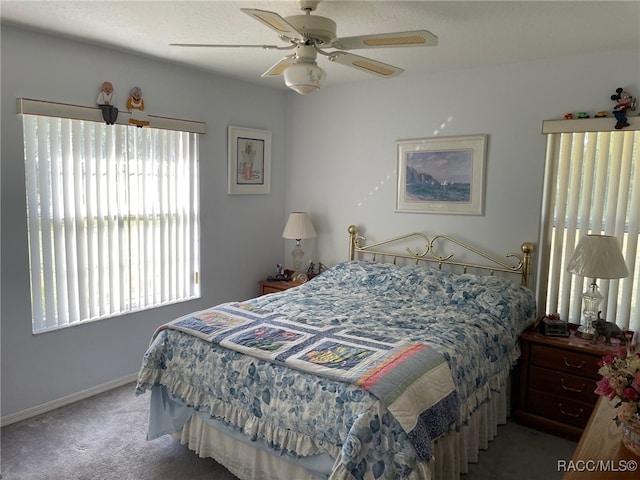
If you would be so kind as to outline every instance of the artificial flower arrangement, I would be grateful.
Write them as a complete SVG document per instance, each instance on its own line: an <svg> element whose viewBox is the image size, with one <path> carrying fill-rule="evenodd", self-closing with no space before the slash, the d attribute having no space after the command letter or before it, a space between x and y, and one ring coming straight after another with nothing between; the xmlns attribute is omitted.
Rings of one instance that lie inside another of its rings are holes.
<svg viewBox="0 0 640 480"><path fill-rule="evenodd" d="M620 347L617 355L605 355L599 363L599 373L603 378L597 382L595 393L611 400L616 412L615 420L617 425L623 425L623 444L640 456L640 444L638 440L640 436L640 353L629 353L626 347Z"/></svg>
<svg viewBox="0 0 640 480"><path fill-rule="evenodd" d="M598 363L600 368L598 372L603 378L597 382L596 394L606 397L611 400L615 399L616 417L616 423L626 422L640 427L640 352L633 354L629 354L626 347L620 347L617 355L605 355Z"/></svg>

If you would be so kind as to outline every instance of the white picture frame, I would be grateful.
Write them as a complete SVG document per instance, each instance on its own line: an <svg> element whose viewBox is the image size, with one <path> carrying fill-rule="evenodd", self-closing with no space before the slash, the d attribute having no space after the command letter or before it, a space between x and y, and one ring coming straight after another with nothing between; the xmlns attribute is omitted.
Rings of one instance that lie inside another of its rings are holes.
<svg viewBox="0 0 640 480"><path fill-rule="evenodd" d="M396 212L477 215L484 215L484 187L487 135L470 135L464 136L401 140L397 141L397 181Z"/></svg>
<svg viewBox="0 0 640 480"><path fill-rule="evenodd" d="M228 126L228 194L270 194L271 152L271 132L266 130L253 129L235 126Z"/></svg>

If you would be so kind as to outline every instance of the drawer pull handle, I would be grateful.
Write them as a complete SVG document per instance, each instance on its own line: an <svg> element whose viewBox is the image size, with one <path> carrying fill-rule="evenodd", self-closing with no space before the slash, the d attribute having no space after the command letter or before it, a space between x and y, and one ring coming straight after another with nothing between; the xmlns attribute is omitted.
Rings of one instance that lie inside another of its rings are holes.
<svg viewBox="0 0 640 480"><path fill-rule="evenodd" d="M573 364L568 361L566 357L563 357L564 363L567 367L576 368L576 369L580 369L584 366L585 362L583 361L582 361L578 364Z"/></svg>
<svg viewBox="0 0 640 480"><path fill-rule="evenodd" d="M586 388L586 384L582 384L579 388L571 387L567 386L563 378L561 378L561 385L563 389L564 390L576 393L580 393Z"/></svg>
<svg viewBox="0 0 640 480"><path fill-rule="evenodd" d="M558 403L558 406L560 411L563 415L575 418L579 417L583 412L583 410L584 409L580 408L578 413L572 413L564 411L562 403Z"/></svg>

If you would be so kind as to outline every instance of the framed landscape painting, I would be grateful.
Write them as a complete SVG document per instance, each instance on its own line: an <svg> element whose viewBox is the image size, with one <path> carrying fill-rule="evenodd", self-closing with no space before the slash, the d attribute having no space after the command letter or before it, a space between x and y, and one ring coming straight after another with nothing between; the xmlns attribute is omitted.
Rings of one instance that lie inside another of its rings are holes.
<svg viewBox="0 0 640 480"><path fill-rule="evenodd" d="M270 193L271 131L251 129L240 127L228 126L228 194L265 194Z"/></svg>
<svg viewBox="0 0 640 480"><path fill-rule="evenodd" d="M484 176L487 135L471 135L473 136L438 137L424 139L402 140L397 142L397 191L396 212L403 212L479 215L483 215L484 193Z"/></svg>

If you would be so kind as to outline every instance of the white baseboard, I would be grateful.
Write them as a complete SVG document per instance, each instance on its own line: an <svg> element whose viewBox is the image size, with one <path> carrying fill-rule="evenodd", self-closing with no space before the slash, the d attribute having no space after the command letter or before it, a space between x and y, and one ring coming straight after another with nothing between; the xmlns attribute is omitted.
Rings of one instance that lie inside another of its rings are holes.
<svg viewBox="0 0 640 480"><path fill-rule="evenodd" d="M23 410L15 413L0 417L0 426L3 427L50 411L93 396L135 381L139 373L136 372L126 376L68 395L58 399Z"/></svg>

